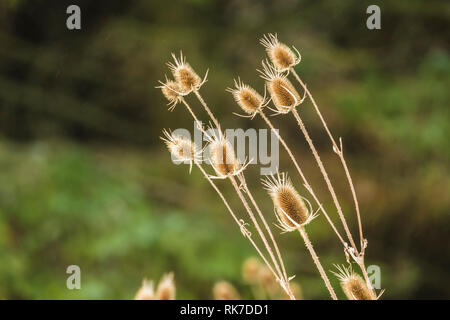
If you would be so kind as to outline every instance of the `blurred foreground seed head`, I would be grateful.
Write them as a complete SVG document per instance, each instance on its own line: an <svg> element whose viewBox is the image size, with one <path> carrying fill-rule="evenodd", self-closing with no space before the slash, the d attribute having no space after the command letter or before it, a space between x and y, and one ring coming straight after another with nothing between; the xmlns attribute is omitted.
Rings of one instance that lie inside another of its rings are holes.
<svg viewBox="0 0 450 320"><path fill-rule="evenodd" d="M157 300L175 300L176 290L174 280L174 274L172 273L168 273L163 276L158 285L155 296Z"/></svg>
<svg viewBox="0 0 450 320"><path fill-rule="evenodd" d="M155 299L154 286L153 281L149 281L146 279L144 279L141 287L138 291L135 296L135 300L153 300Z"/></svg>
<svg viewBox="0 0 450 320"><path fill-rule="evenodd" d="M215 300L237 300L241 299L239 294L232 284L226 281L220 281L216 283L215 284L213 288L213 296Z"/></svg>

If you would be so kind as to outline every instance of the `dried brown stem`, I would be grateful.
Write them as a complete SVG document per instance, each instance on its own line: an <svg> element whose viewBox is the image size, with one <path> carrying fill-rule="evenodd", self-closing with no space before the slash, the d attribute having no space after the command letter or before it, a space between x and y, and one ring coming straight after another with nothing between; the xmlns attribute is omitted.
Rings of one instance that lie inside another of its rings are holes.
<svg viewBox="0 0 450 320"><path fill-rule="evenodd" d="M314 145L304 124L296 110L297 109L293 109L292 112L301 130L304 135L307 142L313 154L319 168L327 185L329 191L333 199L333 201L337 209L340 218L343 225L348 238L352 246L357 250L354 241L347 224L340 205L333 187L329 178L326 170Z"/></svg>
<svg viewBox="0 0 450 320"><path fill-rule="evenodd" d="M317 268L333 300L338 300L333 288L330 283L329 279L324 270L315 251L309 238L306 231L302 225L298 229L299 232L304 241L307 248L310 253Z"/></svg>
<svg viewBox="0 0 450 320"><path fill-rule="evenodd" d="M354 186L347 164L344 157L343 152L342 139L340 139L340 146L338 146L327 125L312 95L304 83L293 68L291 68L291 72L303 88L311 101L313 105L315 110L319 117L332 143L334 152L339 156L341 162L345 172L351 191L354 203L357 216L358 224L361 246L361 254L364 254L364 243L365 241L362 228L361 216L360 214L359 205Z"/></svg>
<svg viewBox="0 0 450 320"><path fill-rule="evenodd" d="M345 248L345 242L336 227L318 199L300 167L292 152L285 141L274 127L272 123L266 116L262 110L260 110L259 113L269 127L275 134L285 149L303 181L305 187L311 195L317 204L329 223L339 239Z"/></svg>

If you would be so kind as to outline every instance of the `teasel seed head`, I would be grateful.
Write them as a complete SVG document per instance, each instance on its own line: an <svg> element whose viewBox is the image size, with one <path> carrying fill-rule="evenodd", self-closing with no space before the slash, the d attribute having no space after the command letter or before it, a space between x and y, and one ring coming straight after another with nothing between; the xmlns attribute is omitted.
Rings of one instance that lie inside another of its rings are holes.
<svg viewBox="0 0 450 320"><path fill-rule="evenodd" d="M279 290L279 286L277 281L274 277L273 273L270 270L266 265L262 265L259 271L258 276L258 280L261 285L267 293L271 296L276 295Z"/></svg>
<svg viewBox="0 0 450 320"><path fill-rule="evenodd" d="M235 88L228 88L227 91L232 93L233 97L236 102L244 112L248 115L253 118L268 102L265 93L263 98L258 92L248 85L241 82L239 77L238 80L234 80Z"/></svg>
<svg viewBox="0 0 450 320"><path fill-rule="evenodd" d="M162 85L156 87L156 88L160 88L164 96L168 101L169 109L169 111L172 111L175 107L182 99L182 93L181 95L182 90L177 82L170 80L169 80L166 75L166 81L164 82L160 81L158 82Z"/></svg>
<svg viewBox="0 0 450 320"><path fill-rule="evenodd" d="M279 223L279 227L285 232L292 231L307 224L317 216L312 210L311 204L306 199L300 196L293 186L286 173L278 173L276 177L272 175L268 178L262 180L263 185L268 192L272 199L274 204L277 219ZM306 200L308 207L304 204Z"/></svg>
<svg viewBox="0 0 450 320"><path fill-rule="evenodd" d="M155 298L158 300L175 300L176 290L174 282L174 277L173 273L168 273L163 276L158 285L156 292Z"/></svg>
<svg viewBox="0 0 450 320"><path fill-rule="evenodd" d="M236 157L232 146L230 143L222 133L220 133L213 136L209 136L206 138L210 141L209 146L209 152L211 163L213 167L217 174L217 176L211 176L211 178L222 179L240 174L244 170L248 164L241 165Z"/></svg>
<svg viewBox="0 0 450 320"><path fill-rule="evenodd" d="M189 162L191 171L193 163L197 163L201 160L202 150L199 149L194 142L187 138L183 136L176 135L164 129L163 134L164 136L160 138L163 140L175 161L180 162Z"/></svg>
<svg viewBox="0 0 450 320"><path fill-rule="evenodd" d="M172 73L175 80L181 88L181 95L188 95L191 91L200 89L200 88L206 80L208 71L203 80L200 77L186 61L186 59L180 51L180 56L178 59L172 52L172 56L174 60L174 63L166 63Z"/></svg>
<svg viewBox="0 0 450 320"><path fill-rule="evenodd" d="M267 61L262 61L263 70L258 70L260 73L262 78L266 81L266 85L269 92L272 100L276 108L276 113L283 114L289 113L291 111L296 107L301 104L303 100L291 82L287 78L284 74L278 71Z"/></svg>
<svg viewBox="0 0 450 320"><path fill-rule="evenodd" d="M301 56L297 49L293 47L295 53L286 45L278 41L277 34L267 34L260 39L260 43L266 48L266 51L271 61L277 70L281 72L288 71L290 70L290 68L298 64L301 60Z"/></svg>
<svg viewBox="0 0 450 320"><path fill-rule="evenodd" d="M261 264L259 260L255 257L250 257L245 260L242 267L242 276L245 282L249 284L254 284L258 282L258 279L259 273L261 269Z"/></svg>
<svg viewBox="0 0 450 320"><path fill-rule="evenodd" d="M153 300L155 299L154 286L153 281L149 281L146 279L144 279L142 285L138 291L135 296L135 300Z"/></svg>
<svg viewBox="0 0 450 320"><path fill-rule="evenodd" d="M335 265L338 271L339 272L333 272L339 280L342 288L345 294L349 300L376 300L377 298L373 290L369 289L366 283L361 276L354 272L351 267L345 268L345 266L341 266Z"/></svg>
<svg viewBox="0 0 450 320"><path fill-rule="evenodd" d="M220 281L216 283L215 284L213 288L213 295L215 300L237 300L241 299L239 294L232 284L226 281Z"/></svg>

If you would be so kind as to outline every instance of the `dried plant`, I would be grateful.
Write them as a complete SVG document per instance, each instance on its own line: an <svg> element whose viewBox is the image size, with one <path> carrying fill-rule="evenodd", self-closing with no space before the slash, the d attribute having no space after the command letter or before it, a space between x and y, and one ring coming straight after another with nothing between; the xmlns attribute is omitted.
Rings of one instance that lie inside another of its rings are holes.
<svg viewBox="0 0 450 320"><path fill-rule="evenodd" d="M155 298L154 285L153 281L150 281L146 279L144 279L142 283L142 285L138 291L135 296L135 300L154 300Z"/></svg>
<svg viewBox="0 0 450 320"><path fill-rule="evenodd" d="M262 70L258 70L265 83L264 95L259 94L255 89L241 82L240 78L234 81L235 87L227 89L245 114L238 116L253 118L258 114L275 134L286 151L300 176L302 184L317 205L316 212L308 200L299 194L285 173L281 173L263 180L263 184L272 198L279 226L284 232L298 230L332 298L338 299L312 245L305 228L317 215L318 211L322 213L342 244L347 261L351 267L352 260L358 264L363 274L362 286L356 273L339 273L343 289L348 297L366 297L377 299L376 295L370 283L364 263L364 255L367 243L363 236L361 220L355 189L343 154L342 139L336 144L317 105L309 90L293 68L302 60L300 54L296 48L291 49L286 45L278 41L277 35L269 34L259 41L266 49L269 60L262 61ZM175 80L167 79L158 86L168 101L170 112L181 102L198 125L199 119L184 97L193 93L214 124L215 133L211 134L199 125L199 128L208 139L211 164L216 175L208 174L199 161L204 150L196 146L187 139L175 136L165 130L163 139L172 155L180 161L186 161L196 165L221 199L244 235L250 242L264 262L263 266L257 264L253 261L248 261L244 266L243 273L245 281L250 284L259 283L267 289L268 277L281 287L290 299L296 299L289 283L293 277L288 277L278 245L261 209L247 185L244 173L248 163L241 164L237 159L231 145L222 131L219 122L200 93L200 89L207 80L208 70L202 80L186 60L181 52L179 58L172 54L174 62L167 64ZM341 160L352 194L358 221L360 240L360 251L356 246L331 181L303 121L296 109L305 101L306 97L311 101L332 143L333 149ZM347 239L342 236L331 218L320 202L294 154L264 112L266 107L277 115L292 113L314 157L332 198ZM213 179L222 179L230 182L259 237L259 241L254 240L245 220L236 214ZM288 77L292 73L303 91L302 97ZM352 296L348 294L349 287L355 290ZM258 241L263 242L261 250ZM272 101L273 108L267 106ZM368 290L364 296L363 288Z"/></svg>
<svg viewBox="0 0 450 320"><path fill-rule="evenodd" d="M164 274L159 283L155 293L153 280L151 281L144 279L141 287L138 291L135 296L135 300L174 300L176 296L176 289L174 281L174 275L171 271L171 273Z"/></svg>
<svg viewBox="0 0 450 320"><path fill-rule="evenodd" d="M240 300L240 296L238 292L232 284L226 281L220 281L216 283L215 283L213 287L213 296L215 300Z"/></svg>

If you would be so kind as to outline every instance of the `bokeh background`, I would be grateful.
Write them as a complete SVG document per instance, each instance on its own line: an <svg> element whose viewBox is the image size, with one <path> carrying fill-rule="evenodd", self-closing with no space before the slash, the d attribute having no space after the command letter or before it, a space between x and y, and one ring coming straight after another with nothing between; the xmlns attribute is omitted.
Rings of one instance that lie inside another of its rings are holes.
<svg viewBox="0 0 450 320"><path fill-rule="evenodd" d="M194 128L191 120L182 106L169 113L161 92L153 87L165 76L171 52L183 50L192 66L201 74L210 69L209 80L201 91L225 128L265 128L258 117L252 121L232 115L239 110L225 89L237 75L262 92L263 82L255 71L266 54L257 41L265 32L277 32L282 41L296 46L302 53L302 62L296 68L310 88L336 137L343 136L345 151L359 197L365 232L368 239L367 264L380 265L384 299L450 299L450 176L449 172L450 4L444 1L316 1L312 0L260 1L241 0L225 1L200 0L180 1L46 1L2 0L0 10L0 299L131 299L145 277L157 280L167 271L174 271L178 298L209 299L214 281L226 280L234 284L244 298L253 298L241 277L241 263L254 252L198 170L189 175L187 166L174 166L159 137L163 128ZM296 274L306 299L328 298L327 292L297 234L278 235L289 273ZM355 219L350 195L341 167L309 103L299 108L331 174L356 236ZM330 196L292 117L272 118L295 151L329 213L337 219ZM341 247L322 216L307 228L326 269L345 261ZM270 200L261 187L258 167L250 166L247 171L248 181L271 223L275 221ZM66 30L67 5L78 4L82 11L82 30ZM370 31L365 26L369 3L381 6L382 30ZM65 267L74 264L82 269L81 290L67 290ZM296 186L302 190L293 167L281 151L281 168L290 172ZM236 209L240 206L228 184L218 182ZM203 119L207 119L193 97L188 97Z"/></svg>

